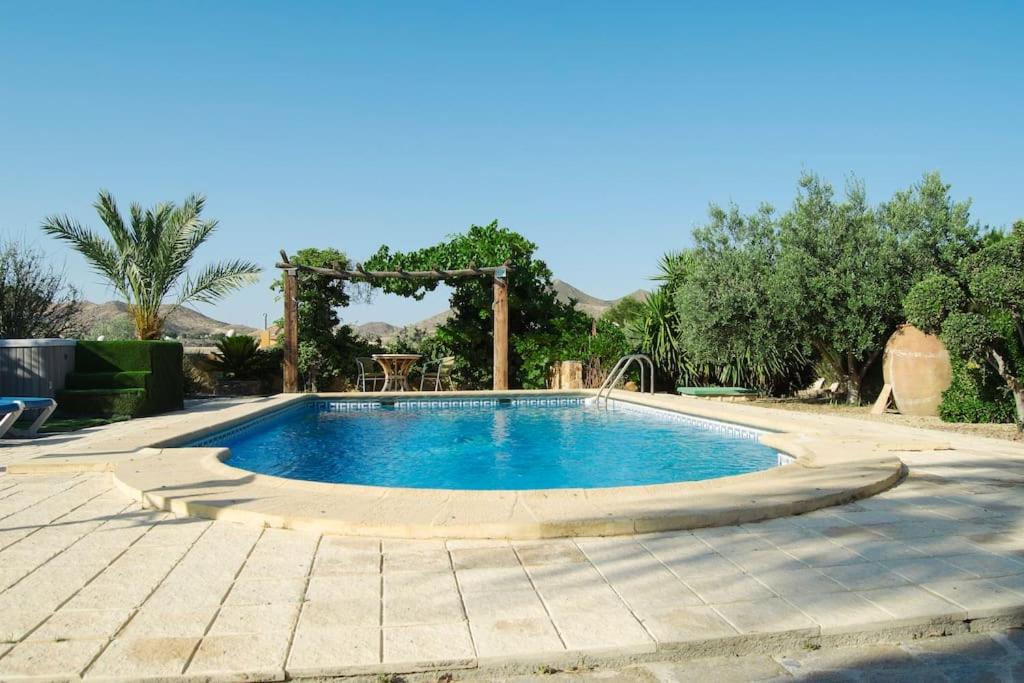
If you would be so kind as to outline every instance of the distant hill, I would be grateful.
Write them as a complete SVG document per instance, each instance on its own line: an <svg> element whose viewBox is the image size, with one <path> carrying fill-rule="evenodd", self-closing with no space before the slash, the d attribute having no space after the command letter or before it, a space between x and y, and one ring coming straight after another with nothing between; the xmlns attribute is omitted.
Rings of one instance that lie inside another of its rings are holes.
<svg viewBox="0 0 1024 683"><path fill-rule="evenodd" d="M188 339L201 339L233 330L237 334L250 334L257 332L255 328L244 325L223 322L209 317L193 309L186 307L180 307L168 316L165 325L165 331L168 335ZM108 330L131 329L132 324L126 303L113 301L100 304L85 301L79 316L82 326L90 335L103 334L113 336Z"/></svg>
<svg viewBox="0 0 1024 683"><path fill-rule="evenodd" d="M576 301L576 307L597 319L624 298L632 298L642 302L649 294L644 290L638 290L622 298L611 300L599 299L559 279L553 279L552 283L558 299L564 303L572 299ZM366 339L374 340L379 338L385 343L395 338L404 330L411 331L418 328L429 335L452 316L452 310L448 309L418 322L403 327L384 322L372 322L354 326L355 333Z"/></svg>
<svg viewBox="0 0 1024 683"><path fill-rule="evenodd" d="M638 290L624 297L613 300L605 300L594 297L564 281L555 278L552 283L560 301L567 302L571 299L577 300L576 307L595 318L599 318L606 312L624 298L631 298L641 301L645 300L648 293L644 290Z"/></svg>

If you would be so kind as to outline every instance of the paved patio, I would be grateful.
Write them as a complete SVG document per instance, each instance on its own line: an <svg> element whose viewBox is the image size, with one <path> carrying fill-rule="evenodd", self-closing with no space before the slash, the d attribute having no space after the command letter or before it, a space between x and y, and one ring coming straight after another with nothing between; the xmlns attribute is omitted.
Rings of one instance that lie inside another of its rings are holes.
<svg viewBox="0 0 1024 683"><path fill-rule="evenodd" d="M1017 444L943 434L953 449L899 454L911 469L908 480L884 494L845 506L757 524L626 537L516 542L347 538L184 518L142 509L113 487L109 472L0 476L0 680L34 677L136 680L175 677L271 680L290 677L463 668L476 677L492 672L533 672L542 664L564 669L581 661L616 663L758 653L830 651L838 645L883 642L947 633L983 632L1024 624L1024 448ZM40 453L72 452L100 439L111 450L182 415L171 415L109 427L78 436L0 443L0 464ZM836 417L836 430L864 428ZM899 439L914 430L893 431Z"/></svg>

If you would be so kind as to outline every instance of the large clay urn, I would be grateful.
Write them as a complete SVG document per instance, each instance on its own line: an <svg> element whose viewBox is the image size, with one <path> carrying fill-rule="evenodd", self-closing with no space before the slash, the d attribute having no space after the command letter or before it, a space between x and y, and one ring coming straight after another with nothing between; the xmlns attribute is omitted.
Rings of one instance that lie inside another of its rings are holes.
<svg viewBox="0 0 1024 683"><path fill-rule="evenodd" d="M948 352L939 338L923 332L914 326L908 324L899 327L886 344L883 360L883 380L892 386L893 397L899 411L904 414L922 416L937 416L942 393L950 385L952 370Z"/></svg>

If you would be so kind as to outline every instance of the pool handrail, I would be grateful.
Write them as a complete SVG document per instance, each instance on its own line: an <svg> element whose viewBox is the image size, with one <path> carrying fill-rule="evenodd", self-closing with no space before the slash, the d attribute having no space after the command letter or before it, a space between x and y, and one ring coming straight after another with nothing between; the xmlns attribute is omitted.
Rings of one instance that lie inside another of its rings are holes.
<svg viewBox="0 0 1024 683"><path fill-rule="evenodd" d="M607 407L611 391L622 379L632 363L636 363L640 370L640 393L654 393L654 369L653 362L647 354L631 354L620 357L599 388L595 400L598 405L604 393L605 405ZM645 363L650 372L650 380L649 385L645 383Z"/></svg>

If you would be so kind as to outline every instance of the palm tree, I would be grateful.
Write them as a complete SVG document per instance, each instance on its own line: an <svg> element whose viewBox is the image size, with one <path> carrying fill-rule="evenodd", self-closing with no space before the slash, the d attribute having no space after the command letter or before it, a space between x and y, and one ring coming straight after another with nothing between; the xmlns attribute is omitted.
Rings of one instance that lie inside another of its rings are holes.
<svg viewBox="0 0 1024 683"><path fill-rule="evenodd" d="M172 203L161 203L145 211L137 203L130 206L130 226L126 224L110 192L100 191L95 207L111 238L107 239L66 216L49 216L41 225L45 232L70 244L85 257L95 271L107 279L129 306L138 339L157 339L161 336L166 316L179 306L192 302L212 303L229 293L255 281L261 269L254 263L235 259L212 264L193 275L186 269L198 249L217 228L217 220L200 220L206 199L200 195L190 195L180 207ZM176 292L176 300L169 308L163 308L164 299Z"/></svg>

